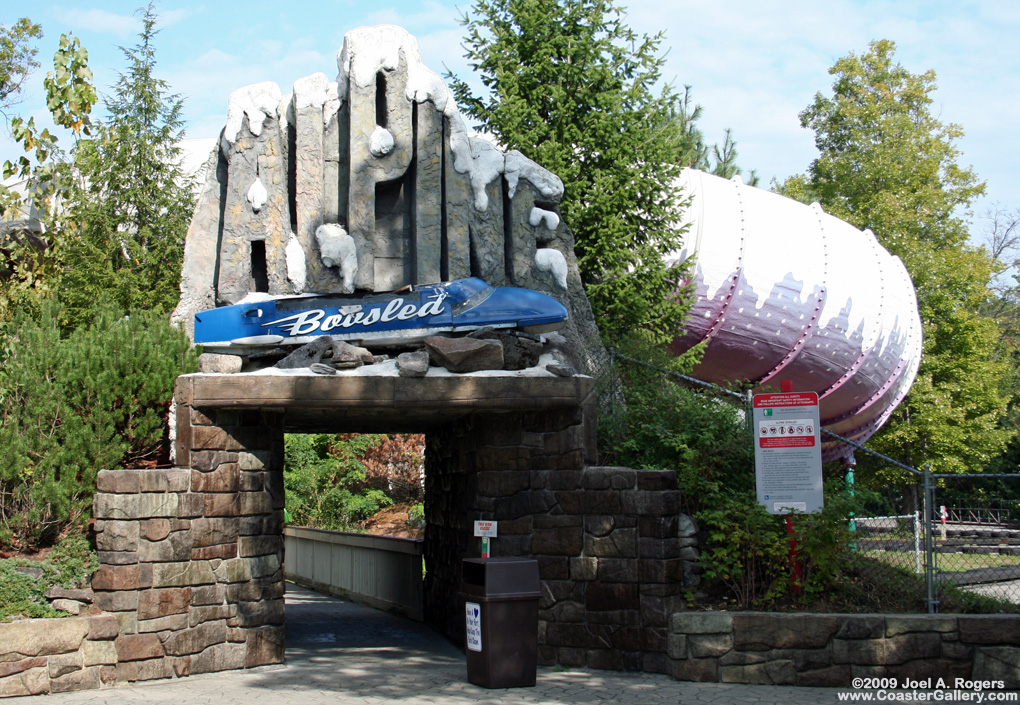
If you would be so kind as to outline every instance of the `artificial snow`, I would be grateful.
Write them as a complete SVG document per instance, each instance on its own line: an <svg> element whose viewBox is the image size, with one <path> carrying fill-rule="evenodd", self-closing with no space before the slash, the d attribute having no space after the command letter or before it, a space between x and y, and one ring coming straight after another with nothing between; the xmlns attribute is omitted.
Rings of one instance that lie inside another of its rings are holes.
<svg viewBox="0 0 1020 705"><path fill-rule="evenodd" d="M296 235L292 232L289 237L285 250L287 273L288 278L295 292L304 292L306 287L307 281L306 260L304 251Z"/></svg>
<svg viewBox="0 0 1020 705"><path fill-rule="evenodd" d="M370 138L369 150L373 156L380 158L389 154L393 151L395 142L392 134L386 128L376 125Z"/></svg>
<svg viewBox="0 0 1020 705"><path fill-rule="evenodd" d="M236 140L243 126L245 117L247 117L250 131L255 136L260 135L265 118L277 115L282 96L280 89L275 82L267 81L239 88L231 93L228 102L228 114L221 145L226 153Z"/></svg>
<svg viewBox="0 0 1020 705"><path fill-rule="evenodd" d="M296 80L293 87L294 101L294 110L300 110L307 108L321 108L328 100L329 79L324 73L318 72Z"/></svg>
<svg viewBox="0 0 1020 705"><path fill-rule="evenodd" d="M246 197L254 212L258 213L266 202L268 198L268 191L257 176L246 193Z"/></svg>
<svg viewBox="0 0 1020 705"><path fill-rule="evenodd" d="M514 196L519 178L524 178L534 186L545 199L559 201L564 191L563 183L559 177L539 165L516 150L511 150L505 154L506 164L505 171L508 184L510 198Z"/></svg>
<svg viewBox="0 0 1020 705"><path fill-rule="evenodd" d="M529 222L532 227L537 227L541 224L544 224L545 228L550 231L555 231L560 223L559 215L554 212L536 207L534 207L529 216Z"/></svg>
<svg viewBox="0 0 1020 705"><path fill-rule="evenodd" d="M567 275L568 269L566 260L563 254L557 250L550 248L541 248L536 251L535 258L535 262L537 269L549 273L559 288L565 292L567 289Z"/></svg>

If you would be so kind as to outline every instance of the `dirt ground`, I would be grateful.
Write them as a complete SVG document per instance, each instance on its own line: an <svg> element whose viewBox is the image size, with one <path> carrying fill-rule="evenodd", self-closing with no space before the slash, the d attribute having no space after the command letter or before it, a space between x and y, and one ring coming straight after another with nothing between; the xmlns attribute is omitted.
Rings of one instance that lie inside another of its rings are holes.
<svg viewBox="0 0 1020 705"><path fill-rule="evenodd" d="M408 524L408 514L411 504L399 504L384 509L366 521L361 526L367 533L375 535L420 539L424 538L424 528Z"/></svg>

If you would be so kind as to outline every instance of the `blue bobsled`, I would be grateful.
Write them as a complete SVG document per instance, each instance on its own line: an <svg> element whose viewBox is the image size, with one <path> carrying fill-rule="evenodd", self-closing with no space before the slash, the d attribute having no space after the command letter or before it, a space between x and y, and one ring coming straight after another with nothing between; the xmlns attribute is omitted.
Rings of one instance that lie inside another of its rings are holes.
<svg viewBox="0 0 1020 705"><path fill-rule="evenodd" d="M420 286L408 292L356 295L302 295L251 301L207 310L195 315L195 342L207 350L240 354L277 346L306 344L320 336L378 346L390 346L411 344L431 335L469 331L486 327L519 329L527 333L543 333L558 329L568 317L567 309L550 295L528 289L490 286L479 278L467 279Z"/></svg>

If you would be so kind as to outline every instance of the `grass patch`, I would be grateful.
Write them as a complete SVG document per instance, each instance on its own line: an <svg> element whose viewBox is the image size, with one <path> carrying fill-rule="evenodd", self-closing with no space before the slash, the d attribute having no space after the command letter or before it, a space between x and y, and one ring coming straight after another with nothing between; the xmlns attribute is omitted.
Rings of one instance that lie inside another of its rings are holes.
<svg viewBox="0 0 1020 705"><path fill-rule="evenodd" d="M0 560L0 621L8 622L20 619L48 617L65 617L69 614L52 609L44 595L49 588L55 586L70 588L86 587L91 575L98 567L98 557L83 534L73 534L61 540L44 560L36 561L19 557Z"/></svg>

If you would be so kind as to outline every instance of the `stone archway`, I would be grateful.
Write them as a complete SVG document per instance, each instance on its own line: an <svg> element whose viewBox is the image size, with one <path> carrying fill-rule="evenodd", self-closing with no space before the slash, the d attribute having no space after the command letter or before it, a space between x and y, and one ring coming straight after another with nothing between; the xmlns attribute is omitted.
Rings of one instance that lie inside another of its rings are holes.
<svg viewBox="0 0 1020 705"><path fill-rule="evenodd" d="M325 378L313 375L187 375L177 382L177 468L161 470L103 471L95 503L97 536L103 564L93 581L97 605L116 615L120 626L118 679L138 681L283 662L282 447L284 431L357 431L380 427L427 432L426 621L452 638L461 639L460 561L478 554L471 528L476 518L500 521L500 537L493 545L493 555L528 555L539 559L542 582L540 656L544 663L665 672L667 664L665 627L681 588L683 565L677 533L678 494L672 473L592 467L594 445L593 382L590 378L449 376L416 379L368 377Z"/></svg>

